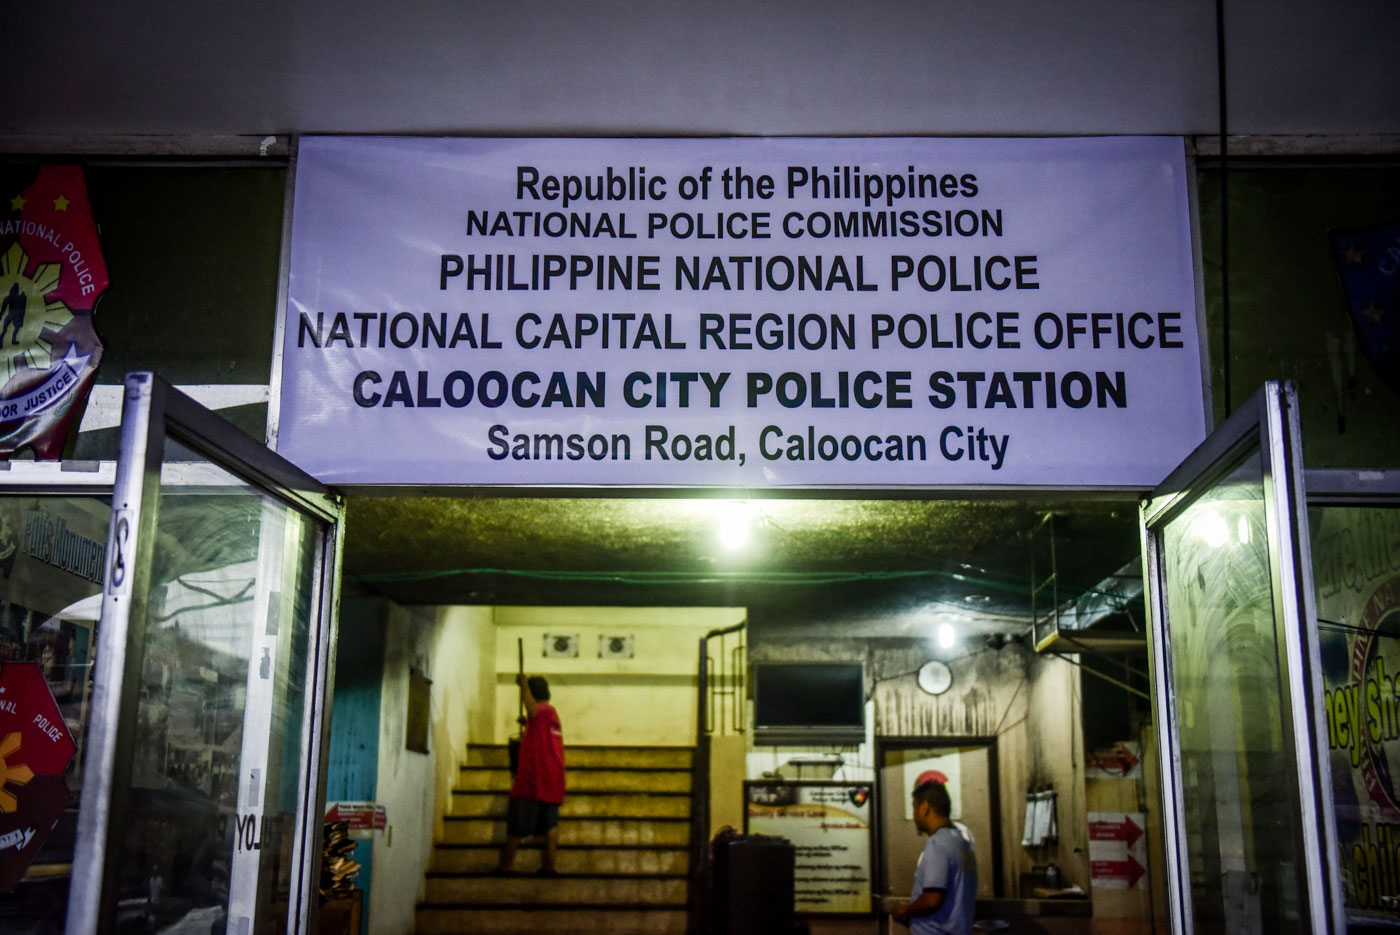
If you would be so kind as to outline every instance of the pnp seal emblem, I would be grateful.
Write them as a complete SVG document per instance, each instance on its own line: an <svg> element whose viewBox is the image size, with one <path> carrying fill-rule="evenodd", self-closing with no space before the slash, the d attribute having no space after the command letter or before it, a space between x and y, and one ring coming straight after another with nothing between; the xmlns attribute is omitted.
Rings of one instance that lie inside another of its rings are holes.
<svg viewBox="0 0 1400 935"><path fill-rule="evenodd" d="M0 459L28 450L38 459L58 459L93 382L103 349L93 325L93 310L109 282L80 166L45 165L30 180L4 176L0 205Z"/></svg>

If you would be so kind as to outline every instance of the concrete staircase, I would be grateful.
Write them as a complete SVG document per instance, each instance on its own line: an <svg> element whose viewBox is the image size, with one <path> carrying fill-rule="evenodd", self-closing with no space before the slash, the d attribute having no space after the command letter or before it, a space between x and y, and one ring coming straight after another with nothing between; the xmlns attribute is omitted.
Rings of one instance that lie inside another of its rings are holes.
<svg viewBox="0 0 1400 935"><path fill-rule="evenodd" d="M483 935L535 935L542 932L619 935L682 935L686 932L691 811L691 748L567 746L567 795L560 814L559 878L537 877L543 844L533 840L522 846L516 864L518 876L492 876L505 835L505 817L510 781L505 746L472 746L463 767L426 882L425 899L417 906L416 931L421 935L476 933Z"/></svg>

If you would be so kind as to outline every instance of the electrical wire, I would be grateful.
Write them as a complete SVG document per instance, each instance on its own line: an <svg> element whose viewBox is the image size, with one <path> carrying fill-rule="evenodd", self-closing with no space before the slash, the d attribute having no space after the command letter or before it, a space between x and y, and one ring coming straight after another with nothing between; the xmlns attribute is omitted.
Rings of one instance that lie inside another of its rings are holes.
<svg viewBox="0 0 1400 935"><path fill-rule="evenodd" d="M1027 677L1024 673L1022 678L1018 683L1012 697L1009 702L995 731L994 736L1000 736L1005 725L1006 718L1008 718L1022 687L1027 683Z"/></svg>
<svg viewBox="0 0 1400 935"><path fill-rule="evenodd" d="M890 675L883 675L872 677L871 681L872 685L918 674L922 667ZM992 651L990 647L983 647L946 660L938 660L950 666L954 663Z"/></svg>
<svg viewBox="0 0 1400 935"><path fill-rule="evenodd" d="M1151 701L1151 696L1144 692L1132 686L1083 663L1071 659L1067 656L1061 655L1054 656L1061 661L1079 668L1088 673L1128 693L1146 700Z"/></svg>

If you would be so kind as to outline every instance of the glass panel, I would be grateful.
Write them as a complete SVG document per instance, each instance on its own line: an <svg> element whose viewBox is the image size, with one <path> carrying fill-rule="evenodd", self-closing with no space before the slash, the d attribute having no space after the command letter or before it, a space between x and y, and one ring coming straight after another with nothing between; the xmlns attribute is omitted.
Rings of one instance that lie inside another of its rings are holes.
<svg viewBox="0 0 1400 935"><path fill-rule="evenodd" d="M197 466L199 486L162 485L154 549L136 743L121 885L122 931L157 932L178 925L180 931L281 931L286 923L301 764L308 643L314 609L318 524L206 462ZM192 457L172 443L171 457Z"/></svg>
<svg viewBox="0 0 1400 935"><path fill-rule="evenodd" d="M1284 738L1280 710L1284 702L1280 679L1261 460L1257 450L1164 527L1162 549L1173 683L1178 720L1183 812L1195 933L1265 933L1297 930L1301 861L1290 777L1297 770Z"/></svg>
<svg viewBox="0 0 1400 935"><path fill-rule="evenodd" d="M62 780L72 798L14 890L0 896L0 932L46 935L63 931L72 863L83 748L92 684L92 665L105 564L107 530L111 511L109 498L93 496L1 496L0 501L0 663L37 661L78 749ZM26 812L28 796L37 791L40 780L7 785L19 812ZM26 765L22 750L0 762L6 769Z"/></svg>
<svg viewBox="0 0 1400 935"><path fill-rule="evenodd" d="M1400 846L1400 508L1377 506L1330 506L1309 510L1323 682L1323 699L1332 778L1331 798L1336 822L1343 883L1343 895L1349 922L1400 920L1400 869L1395 856Z"/></svg>

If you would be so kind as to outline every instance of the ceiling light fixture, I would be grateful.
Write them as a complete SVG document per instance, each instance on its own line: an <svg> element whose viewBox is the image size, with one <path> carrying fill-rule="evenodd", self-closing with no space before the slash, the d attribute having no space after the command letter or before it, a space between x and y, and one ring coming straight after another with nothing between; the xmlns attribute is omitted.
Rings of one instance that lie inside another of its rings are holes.
<svg viewBox="0 0 1400 935"><path fill-rule="evenodd" d="M726 550L736 551L746 546L751 537L751 525L752 510L747 502L733 501L722 505L719 511L717 526L717 534L720 545Z"/></svg>
<svg viewBox="0 0 1400 935"><path fill-rule="evenodd" d="M945 649L950 648L955 644L956 634L954 628L949 624L944 623L938 626L937 637L939 646Z"/></svg>

